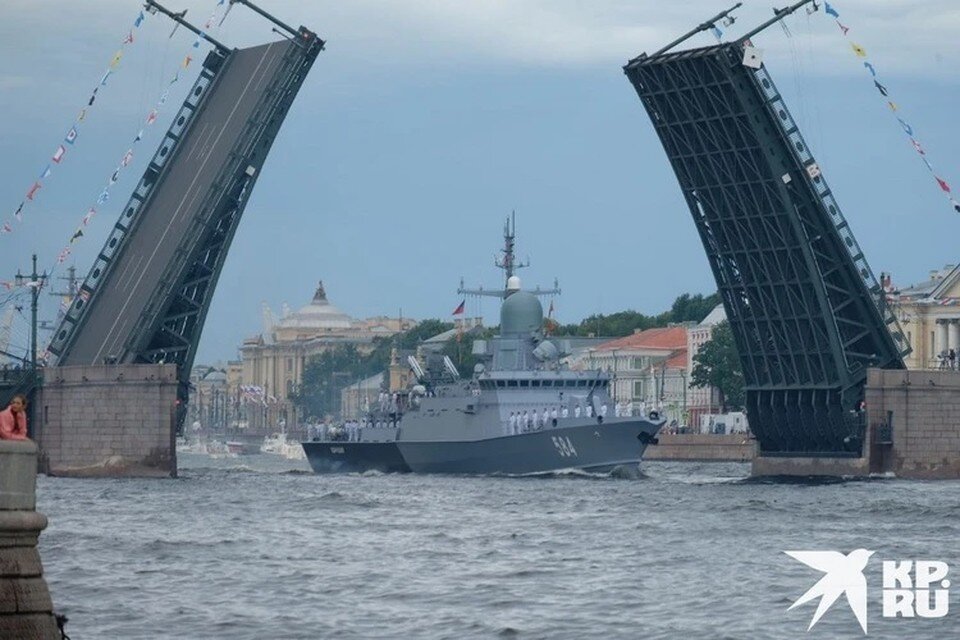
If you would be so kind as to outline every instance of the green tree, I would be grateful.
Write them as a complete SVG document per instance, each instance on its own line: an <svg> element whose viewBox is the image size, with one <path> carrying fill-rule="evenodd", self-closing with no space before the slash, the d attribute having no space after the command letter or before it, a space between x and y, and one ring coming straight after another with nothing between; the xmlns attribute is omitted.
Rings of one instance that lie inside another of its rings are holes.
<svg viewBox="0 0 960 640"><path fill-rule="evenodd" d="M670 322L700 322L721 302L720 297L717 293L707 296L700 294L693 295L685 293L676 298L670 310Z"/></svg>
<svg viewBox="0 0 960 640"><path fill-rule="evenodd" d="M669 323L692 322L701 322L720 301L719 295L715 293L710 295L683 293L675 299L670 310L651 316L632 310L616 312L608 315L600 314L591 315L579 323L556 326L553 335L564 336L588 336L621 337L630 335L637 330L641 331L652 328L666 327Z"/></svg>
<svg viewBox="0 0 960 640"><path fill-rule="evenodd" d="M691 378L691 385L697 387L715 387L720 391L722 411L729 409L742 409L745 402L745 396L743 374L732 331L727 321L723 321L714 327L711 340L703 344L693 359L694 365Z"/></svg>

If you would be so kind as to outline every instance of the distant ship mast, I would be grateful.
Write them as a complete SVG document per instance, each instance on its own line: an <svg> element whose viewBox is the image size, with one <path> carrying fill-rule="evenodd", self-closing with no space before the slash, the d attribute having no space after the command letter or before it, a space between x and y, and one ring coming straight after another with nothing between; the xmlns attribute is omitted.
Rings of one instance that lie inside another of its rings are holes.
<svg viewBox="0 0 960 640"><path fill-rule="evenodd" d="M528 258L526 262L517 262L515 254L516 241L515 220L515 210L510 216L506 219L504 230L504 247L501 251L502 256L494 256L494 265L504 271L504 285L502 290L493 289L489 290L485 289L481 286L475 289L466 289L462 276L457 293L465 296L506 298L508 281L515 274L516 270L528 267L530 263ZM538 286L529 292L538 296L553 296L561 293L556 277L552 289L542 289Z"/></svg>

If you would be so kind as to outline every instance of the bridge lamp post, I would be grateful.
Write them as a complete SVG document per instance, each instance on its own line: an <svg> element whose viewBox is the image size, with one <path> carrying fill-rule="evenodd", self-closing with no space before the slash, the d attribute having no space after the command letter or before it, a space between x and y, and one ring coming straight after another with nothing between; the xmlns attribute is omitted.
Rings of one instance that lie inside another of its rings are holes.
<svg viewBox="0 0 960 640"><path fill-rule="evenodd" d="M38 384L37 365L37 356L38 302L40 291L46 283L48 277L46 273L37 274L37 255L32 254L32 272L28 278L18 271L15 277L16 286L26 286L31 288L31 325L30 358L30 384L31 394ZM30 402L31 411L27 436L34 437L35 412L33 414L33 403Z"/></svg>
<svg viewBox="0 0 960 640"><path fill-rule="evenodd" d="M32 260L32 273L28 276L21 274L19 270L15 276L15 282L17 286L28 286L31 290L31 327L30 358L31 368L35 373L37 366L37 352L38 302L40 291L47 281L48 277L47 273L37 274L37 256L33 253Z"/></svg>

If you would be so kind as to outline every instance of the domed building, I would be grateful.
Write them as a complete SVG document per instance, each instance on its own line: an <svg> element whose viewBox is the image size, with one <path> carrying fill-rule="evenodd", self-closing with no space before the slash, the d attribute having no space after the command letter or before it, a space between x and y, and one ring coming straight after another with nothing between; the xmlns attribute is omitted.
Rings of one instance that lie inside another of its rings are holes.
<svg viewBox="0 0 960 640"><path fill-rule="evenodd" d="M272 310L264 304L263 313L264 329L262 333L245 340L240 348L242 363L242 386L237 392L241 403L247 407L247 428L269 430L276 430L280 420L284 420L288 428L295 428L300 420L289 397L299 386L308 359L340 345L354 345L362 354L371 352L375 338L388 336L416 327L417 321L407 318L395 318L380 316L357 320L341 310L329 301L322 281L320 281L311 302L291 313L285 306L277 320Z"/></svg>

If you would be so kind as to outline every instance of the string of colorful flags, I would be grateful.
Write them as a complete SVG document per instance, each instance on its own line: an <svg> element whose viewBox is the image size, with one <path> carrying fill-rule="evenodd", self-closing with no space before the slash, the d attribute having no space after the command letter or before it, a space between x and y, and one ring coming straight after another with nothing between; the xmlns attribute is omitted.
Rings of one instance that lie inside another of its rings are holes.
<svg viewBox="0 0 960 640"><path fill-rule="evenodd" d="M134 30L139 29L145 19L145 14L140 10L128 32L122 39L120 47L112 57L109 64L91 93L86 103L80 110L73 123L51 156L49 161L29 188L13 214L17 222L22 222L24 209L36 200L38 193L44 185L44 181L52 175L54 167L62 164L67 156L68 150L73 148L79 135L80 124L84 121L89 110L93 107L101 89L107 86L107 80L118 69L127 47L135 42ZM12 233L14 229L10 219L6 219L0 228L0 234L7 234Z"/></svg>
<svg viewBox="0 0 960 640"><path fill-rule="evenodd" d="M876 90L885 102L887 107L897 120L900 126L909 139L912 146L936 182L939 188L946 196L951 205L956 212L960 214L960 203L953 197L951 188L947 181L941 177L928 158L926 151L916 135L914 129L902 116L899 105L892 99L889 89L881 80L880 75L868 56L867 51L850 37L851 28L842 23L840 19L840 14L832 4L825 2L824 7L825 14L833 18L844 36L848 41L854 54L862 60L863 67L870 77Z"/></svg>
<svg viewBox="0 0 960 640"><path fill-rule="evenodd" d="M87 208L78 226L57 256L54 264L47 272L51 276L58 266L62 265L72 253L73 245L85 235L85 229L96 215L98 208L109 200L111 188L118 182L121 172L132 162L136 145L142 140L147 129L157 121L160 111L168 100L171 87L179 81L181 72L187 68L193 60L193 56L188 53L178 67L172 79L167 83L158 100L142 122L141 126L130 146L121 158L104 187L99 193L94 204ZM64 140L72 146L78 136L78 125L86 116L89 109L93 105L101 87L105 85L105 81L116 68L123 54L123 47L111 58L112 68L108 70L92 93L87 105L81 111ZM191 49L198 49L204 39L204 34L209 30L218 27L229 12L230 6L217 23L220 7L224 6L227 0L218 0L213 12L204 24L204 29L192 44ZM8 219L0 228L0 234L12 233L13 227ZM66 152L61 144L54 156L54 160L59 164ZM141 10L133 24L138 29L146 18ZM0 281L0 287L11 291L16 285L9 281ZM132 28L123 41L124 47L134 41ZM17 210L17 220L22 221L23 202ZM61 312L64 306L68 307L72 300L62 300L61 305ZM41 175L41 179L49 176L49 170L45 169Z"/></svg>
<svg viewBox="0 0 960 640"><path fill-rule="evenodd" d="M172 87L180 80L181 72L189 67L194 58L188 53L177 68L174 74L161 93L157 101L143 120L139 130L128 148L121 158L101 191L92 205L88 207L79 224L67 243L61 250L56 259L56 265L62 265L72 253L74 243L85 235L84 230L90 223L100 207L109 201L111 189L118 181L122 171L131 164L134 157L134 152L138 144L144 137L146 130L156 122L163 107L167 101ZM204 28L192 44L192 49L198 49L203 41L206 31L212 28L218 16L219 8L225 4L227 0L218 0L216 7L204 24Z"/></svg>

